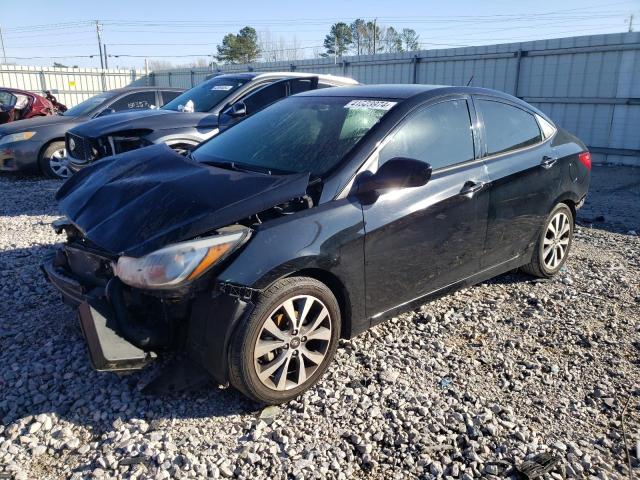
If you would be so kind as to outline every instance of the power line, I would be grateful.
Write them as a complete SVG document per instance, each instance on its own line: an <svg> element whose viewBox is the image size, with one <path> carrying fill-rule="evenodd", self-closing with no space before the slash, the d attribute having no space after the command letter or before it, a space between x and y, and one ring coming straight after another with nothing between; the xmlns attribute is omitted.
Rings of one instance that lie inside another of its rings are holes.
<svg viewBox="0 0 640 480"><path fill-rule="evenodd" d="M494 38L475 38L476 34L484 34L546 28L547 36L615 28L621 25L604 23L603 20L625 19L631 31L633 26L633 14L628 11L618 13L611 10L612 6L634 4L628 1L609 3L607 11L602 10L602 4L594 4L576 8L534 13L524 13L450 16L446 15L422 16L386 16L373 17L377 27L379 22L404 23L421 26L429 31L450 30L454 26L461 29L479 24L501 27L492 29L474 28L463 30L457 37L463 42L511 42L525 37ZM4 40L1 34L21 43L15 49L78 47L80 42L39 45L26 45L18 39L43 36L40 32L51 31L55 36L71 35L85 37L92 31L86 29L95 27L102 66L106 65L107 55L102 42L102 34L107 26L108 32L166 34L170 33L197 34L228 33L228 29L243 25L292 27L299 31L300 26L324 26L339 19L328 19L309 18L289 19L282 18L271 20L231 20L212 22L193 20L108 20L82 21L14 27L0 32L0 41ZM172 46L179 47L202 46L207 48L220 42L164 43L141 42L137 43L109 43L109 47L127 47ZM147 57L168 58L211 57L211 53L202 54L158 55L144 55L124 53L117 55L110 53L109 57L143 58ZM419 45L461 47L470 45L459 43L449 43L437 33L433 36L422 37ZM310 49L324 49L323 44L264 50L263 54L290 51L304 51ZM64 56L39 56L5 57L15 59L94 58L96 55L68 55ZM574 27L571 31L554 32L550 31L564 26L571 21ZM185 29L173 32L166 28L171 26ZM224 30L214 30L210 27L228 28ZM590 23L596 18L601 22L597 24ZM284 30L280 33L294 33L294 31ZM305 27L305 32L326 30L310 30ZM203 28L208 30L200 31L194 29ZM128 30L117 30L118 26ZM3 50L6 42L2 42ZM60 31L78 29L74 31Z"/></svg>
<svg viewBox="0 0 640 480"><path fill-rule="evenodd" d="M272 25L281 24L290 25L293 21L297 25L304 24L325 24L329 22L340 21L344 19L334 17L327 18L293 18L276 20L254 19L247 19L229 20L217 22L206 22L190 20L161 20L157 21L141 20L102 20L103 25L129 25L133 26L148 25L160 26L173 25L191 26L195 25L210 26L231 26L251 24L256 25ZM581 12L592 9L603 9L602 3L577 8L556 10L548 12L541 12L537 13L531 12L507 14L475 15L453 15L405 16L374 16L381 21L412 22L410 23L478 20L485 21L489 19L534 19L538 17L545 17L572 12ZM95 23L90 20L50 24L26 25L9 28L5 28L5 32L28 32L36 30L62 30L77 26L89 26ZM623 5L631 5L635 6L635 2L629 1L622 1L607 4L608 10L600 11L604 14L609 13L612 6ZM592 15L600 13L599 12L586 12Z"/></svg>
<svg viewBox="0 0 640 480"><path fill-rule="evenodd" d="M96 55L70 55L68 56L35 56L23 57L7 56L6 58L18 60L41 59L55 59L78 58L94 58Z"/></svg>

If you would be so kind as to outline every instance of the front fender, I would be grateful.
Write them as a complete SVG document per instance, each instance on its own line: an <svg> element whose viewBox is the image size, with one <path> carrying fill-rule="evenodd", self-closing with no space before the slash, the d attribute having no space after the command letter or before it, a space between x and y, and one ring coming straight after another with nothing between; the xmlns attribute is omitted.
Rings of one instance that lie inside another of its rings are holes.
<svg viewBox="0 0 640 480"><path fill-rule="evenodd" d="M254 289L263 290L278 279L303 271L325 272L330 276L338 280L348 294L343 300L350 303L344 307L350 312L351 331L357 333L368 327L364 306L364 229L362 211L359 205L347 199L330 201L323 205L267 222L256 229L251 239L236 258L218 276L219 281L246 286Z"/></svg>

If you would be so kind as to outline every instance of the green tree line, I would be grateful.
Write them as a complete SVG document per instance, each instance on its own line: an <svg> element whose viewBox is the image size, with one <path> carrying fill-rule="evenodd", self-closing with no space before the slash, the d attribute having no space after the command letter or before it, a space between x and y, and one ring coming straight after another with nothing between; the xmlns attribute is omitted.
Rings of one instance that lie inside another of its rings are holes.
<svg viewBox="0 0 640 480"><path fill-rule="evenodd" d="M381 26L374 20L357 19L349 24L342 22L338 22L332 25L329 32L325 37L323 45L325 50L320 56L367 55L379 53L390 53L419 50L419 37L415 30L408 28L397 30L391 26ZM217 46L217 53L216 57L220 62L242 64L255 62L261 58L261 49L258 35L254 27L246 26L236 34L232 33L225 35L220 45Z"/></svg>
<svg viewBox="0 0 640 480"><path fill-rule="evenodd" d="M419 36L414 29L405 28L400 31L391 26L387 27L378 25L376 21L367 21L363 19L357 19L350 24L339 22L333 25L324 40L325 56L341 56L350 54L357 55L369 55L379 53L390 53L419 50Z"/></svg>

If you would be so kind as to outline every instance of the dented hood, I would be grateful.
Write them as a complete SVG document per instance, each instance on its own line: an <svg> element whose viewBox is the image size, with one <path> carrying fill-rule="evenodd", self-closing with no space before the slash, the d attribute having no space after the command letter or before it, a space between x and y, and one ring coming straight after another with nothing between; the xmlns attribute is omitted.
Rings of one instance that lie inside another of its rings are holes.
<svg viewBox="0 0 640 480"><path fill-rule="evenodd" d="M198 163L177 154L163 143L101 160L74 175L61 187L56 196L60 209L85 235L93 243L111 253L141 256L171 243L187 240L235 222L289 200L306 194L309 174L272 175L223 169Z"/></svg>

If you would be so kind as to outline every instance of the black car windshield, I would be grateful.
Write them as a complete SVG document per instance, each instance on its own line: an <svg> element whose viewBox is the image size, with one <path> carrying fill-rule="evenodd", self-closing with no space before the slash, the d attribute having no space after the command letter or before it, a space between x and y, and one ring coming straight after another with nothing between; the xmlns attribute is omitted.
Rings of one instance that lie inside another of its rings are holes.
<svg viewBox="0 0 640 480"><path fill-rule="evenodd" d="M193 111L198 112L208 112L210 110L243 85L251 80L248 78L216 77L197 86L183 93L162 107L162 109L178 111L182 111L186 106L188 109L188 102L191 101L193 105Z"/></svg>
<svg viewBox="0 0 640 480"><path fill-rule="evenodd" d="M290 97L267 108L246 119L203 144L193 151L192 158L199 162L232 164L236 167L275 172L308 172L315 177L322 177L341 161L344 157L396 102L384 99L357 99L342 97Z"/></svg>
<svg viewBox="0 0 640 480"><path fill-rule="evenodd" d="M112 93L105 93L96 95L65 111L62 115L67 116L78 116L86 114L90 112L98 107L106 101L114 97L116 95Z"/></svg>

